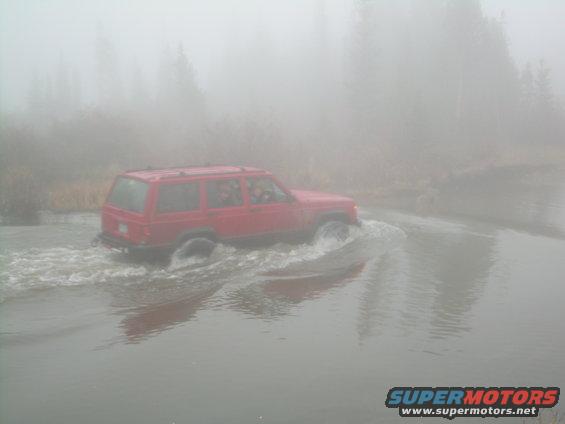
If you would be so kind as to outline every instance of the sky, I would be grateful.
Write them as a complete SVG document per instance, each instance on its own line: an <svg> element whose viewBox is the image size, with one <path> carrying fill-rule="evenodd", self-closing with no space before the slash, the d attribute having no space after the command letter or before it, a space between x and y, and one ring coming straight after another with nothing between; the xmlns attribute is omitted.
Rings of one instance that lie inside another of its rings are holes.
<svg viewBox="0 0 565 424"><path fill-rule="evenodd" d="M89 79L94 65L94 45L96 34L100 29L112 39L120 53L122 68L131 69L136 62L153 73L156 69L161 50L168 44L173 46L182 41L196 69L198 82L206 89L216 68L222 64L221 59L230 48L230 43L243 43L260 33L271 38L280 46L296 44L312 25L311 18L316 2L261 0L138 0L134 1L116 0L79 1L73 0L0 0L0 108L5 111L24 108L30 79L34 73L53 72L60 60L76 65L83 79ZM527 61L537 62L541 57L551 66L555 89L565 98L565 0L483 0L483 9L488 16L500 16L503 12L513 57L520 66ZM326 13L330 30L344 36L350 16L350 0L326 0ZM88 94L87 85L83 90Z"/></svg>

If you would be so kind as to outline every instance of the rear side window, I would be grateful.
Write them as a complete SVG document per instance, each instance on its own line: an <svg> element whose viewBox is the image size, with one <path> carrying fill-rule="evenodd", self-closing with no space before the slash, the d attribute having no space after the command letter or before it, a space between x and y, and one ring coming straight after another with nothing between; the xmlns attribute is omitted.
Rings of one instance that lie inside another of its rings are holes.
<svg viewBox="0 0 565 424"><path fill-rule="evenodd" d="M191 182L189 183L161 185L159 188L159 192L157 208L157 212L161 213L190 211L199 209L200 205L199 182Z"/></svg>
<svg viewBox="0 0 565 424"><path fill-rule="evenodd" d="M224 179L220 180L211 180L206 182L206 186L208 203L208 208L219 208L235 206L239 206L243 204L243 199L241 191L240 183L238 179Z"/></svg>
<svg viewBox="0 0 565 424"><path fill-rule="evenodd" d="M108 198L108 203L113 205L119 208L134 212L143 212L149 185L142 181L125 177L118 177Z"/></svg>

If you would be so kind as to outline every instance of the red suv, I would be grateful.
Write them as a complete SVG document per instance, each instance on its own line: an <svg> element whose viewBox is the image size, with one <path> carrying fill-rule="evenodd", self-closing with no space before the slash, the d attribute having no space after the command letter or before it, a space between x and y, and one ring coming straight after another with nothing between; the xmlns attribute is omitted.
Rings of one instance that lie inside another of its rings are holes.
<svg viewBox="0 0 565 424"><path fill-rule="evenodd" d="M131 170L117 176L102 210L102 231L97 238L104 245L133 252L169 252L183 245L190 239L206 239L212 242L236 242L266 240L273 241L306 238L313 235L319 226L332 220L346 224L358 224L357 207L352 199L338 195L309 191L289 190L269 172L256 168L232 166L199 166L158 169Z"/></svg>

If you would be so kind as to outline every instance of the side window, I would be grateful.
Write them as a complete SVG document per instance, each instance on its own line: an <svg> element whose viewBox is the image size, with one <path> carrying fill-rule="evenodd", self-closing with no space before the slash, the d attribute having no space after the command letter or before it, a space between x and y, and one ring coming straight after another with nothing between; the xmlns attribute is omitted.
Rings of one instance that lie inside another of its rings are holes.
<svg viewBox="0 0 565 424"><path fill-rule="evenodd" d="M187 211L195 210L200 207L199 182L191 182L189 183L160 185L159 190L157 209L157 213L165 213Z"/></svg>
<svg viewBox="0 0 565 424"><path fill-rule="evenodd" d="M250 196L251 204L277 203L288 201L288 196L270 177L252 177L247 179L247 185Z"/></svg>
<svg viewBox="0 0 565 424"><path fill-rule="evenodd" d="M240 184L238 179L223 179L221 180L211 180L206 182L206 186L208 202L208 208L220 208L234 206L239 206L243 204L243 201Z"/></svg>

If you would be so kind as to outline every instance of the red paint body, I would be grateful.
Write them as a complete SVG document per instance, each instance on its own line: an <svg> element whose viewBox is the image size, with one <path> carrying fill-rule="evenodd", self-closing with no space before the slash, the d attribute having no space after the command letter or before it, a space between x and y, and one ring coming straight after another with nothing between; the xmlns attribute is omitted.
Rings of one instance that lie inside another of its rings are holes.
<svg viewBox="0 0 565 424"><path fill-rule="evenodd" d="M128 171L118 176L112 190L119 179L132 179L142 182L146 190L145 200L139 211L129 210L112 205L110 193L102 210L102 232L99 237L103 243L112 247L129 248L173 248L184 238L201 234L210 239L220 241L233 241L264 238L276 238L288 235L308 235L322 222L329 220L340 220L349 224L357 224L357 207L352 199L338 195L309 191L289 190L269 172L257 168L230 166L208 166ZM195 181L198 185L199 205L195 210L173 212L159 212L158 206L160 191L164 185L184 184ZM211 201L208 197L206 181L235 180L239 182L242 205L214 208L210 206ZM254 177L269 179L285 193L279 195L283 200L259 204L252 204L248 182Z"/></svg>

